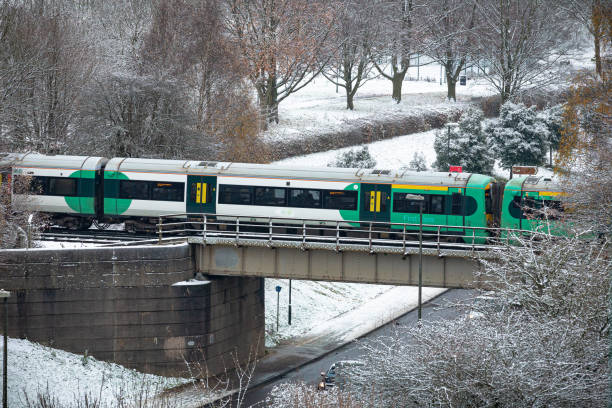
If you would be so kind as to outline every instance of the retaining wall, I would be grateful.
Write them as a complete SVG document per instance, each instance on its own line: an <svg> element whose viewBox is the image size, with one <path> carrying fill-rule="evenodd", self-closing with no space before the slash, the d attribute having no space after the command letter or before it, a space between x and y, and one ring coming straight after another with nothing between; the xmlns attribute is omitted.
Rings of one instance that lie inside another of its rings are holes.
<svg viewBox="0 0 612 408"><path fill-rule="evenodd" d="M13 292L9 302L9 336L28 339L47 345L80 354L86 353L99 359L118 363L141 371L165 375L216 375L233 366L232 354L237 352L240 361L245 361L250 351L262 356L264 345L264 286L262 278L217 278L188 285L171 286L177 282L192 278L194 274L194 262L189 244L182 245L48 250L14 250L0 251L0 287ZM191 362L192 372L187 371L186 362Z"/></svg>

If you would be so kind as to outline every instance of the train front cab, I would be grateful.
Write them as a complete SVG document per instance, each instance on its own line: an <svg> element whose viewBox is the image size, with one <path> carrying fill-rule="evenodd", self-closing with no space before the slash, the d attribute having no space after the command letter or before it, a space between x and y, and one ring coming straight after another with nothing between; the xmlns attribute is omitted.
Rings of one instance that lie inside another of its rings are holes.
<svg viewBox="0 0 612 408"><path fill-rule="evenodd" d="M538 176L522 176L509 180L505 187L503 197L501 220L501 228L531 231L550 232L554 234L559 234L558 220L562 217L563 208L560 200L562 193L559 188L551 179ZM501 231L504 237L505 232Z"/></svg>

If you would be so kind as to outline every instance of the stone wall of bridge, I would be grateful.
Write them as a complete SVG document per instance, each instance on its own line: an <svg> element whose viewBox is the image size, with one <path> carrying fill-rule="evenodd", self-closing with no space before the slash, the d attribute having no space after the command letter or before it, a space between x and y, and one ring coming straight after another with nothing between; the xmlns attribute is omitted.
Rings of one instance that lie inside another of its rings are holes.
<svg viewBox="0 0 612 408"><path fill-rule="evenodd" d="M9 336L28 339L46 345L120 364L146 372L167 375L215 375L232 366L235 352L242 362L251 354L262 355L264 346L264 286L262 278L217 277L176 286L172 284L194 278L194 262L190 245L183 245L49 250L45 249L0 251L0 288L11 291L9 302ZM186 370L186 361L196 368L196 372ZM0 307L0 319L4 312Z"/></svg>

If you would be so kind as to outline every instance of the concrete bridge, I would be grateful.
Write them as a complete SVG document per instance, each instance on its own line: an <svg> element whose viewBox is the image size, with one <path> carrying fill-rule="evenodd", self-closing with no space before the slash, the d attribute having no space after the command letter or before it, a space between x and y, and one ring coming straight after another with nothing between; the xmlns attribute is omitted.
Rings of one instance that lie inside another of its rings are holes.
<svg viewBox="0 0 612 408"><path fill-rule="evenodd" d="M419 246L413 231L404 230L399 239L371 224L363 231L348 235L339 223L314 227L303 225L289 226L270 223L262 229L260 222L252 229L236 220L212 220L193 230L193 221L186 223L179 231L190 236L168 237L162 232L154 244L134 246L51 250L47 249L0 250L0 288L13 292L9 304L9 336L28 339L76 353L87 353L99 359L115 362L144 371L166 375L217 375L233 365L235 356L239 363L264 353L264 277L407 285L418 284ZM422 257L423 285L454 288L479 286L474 275L479 267L476 257L490 256L486 245L477 242L474 229L472 242L450 243L443 240L444 227L429 229L424 235ZM197 362L204 371L196 373L186 371L185 362ZM178 239L183 242L169 245L163 242ZM175 232L180 223L172 222Z"/></svg>

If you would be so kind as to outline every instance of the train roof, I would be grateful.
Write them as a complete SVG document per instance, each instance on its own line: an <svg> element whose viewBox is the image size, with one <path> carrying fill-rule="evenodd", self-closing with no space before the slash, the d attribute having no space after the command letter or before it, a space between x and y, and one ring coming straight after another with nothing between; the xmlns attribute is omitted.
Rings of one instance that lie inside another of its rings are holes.
<svg viewBox="0 0 612 408"><path fill-rule="evenodd" d="M14 154L12 161L10 165L15 167L30 168L45 168L71 170L98 170L108 159L96 156L77 156L55 155L44 155L36 153L27 153L25 154Z"/></svg>
<svg viewBox="0 0 612 408"><path fill-rule="evenodd" d="M464 187L473 173L423 172L418 172L411 170L358 169L354 168L312 167L294 167L275 165L226 162L139 159L133 158L112 158L107 165L105 171L171 173L219 176L252 177L315 180L338 181L352 182L357 181L370 183L401 184L438 185L452 187ZM472 181L486 183L493 179L487 176L475 175Z"/></svg>
<svg viewBox="0 0 612 408"><path fill-rule="evenodd" d="M260 164L225 162L182 160L169 160L138 158L124 158L118 157L109 159L95 156L42 155L37 153L12 153L0 155L0 166L4 163L18 167L73 169L84 169L97 170L106 162L105 171L133 172L139 173L182 174L245 177L274 178L331 181L395 184L409 184L454 187L460 188L465 187L469 179L470 185L484 187L494 178L487 176L469 173L431 172L419 172L408 169L368 169L321 167L294 167L271 164Z"/></svg>
<svg viewBox="0 0 612 408"><path fill-rule="evenodd" d="M512 178L506 185L507 188L526 191L542 191L561 192L563 187L550 176L543 176L531 175L529 176L523 176Z"/></svg>

